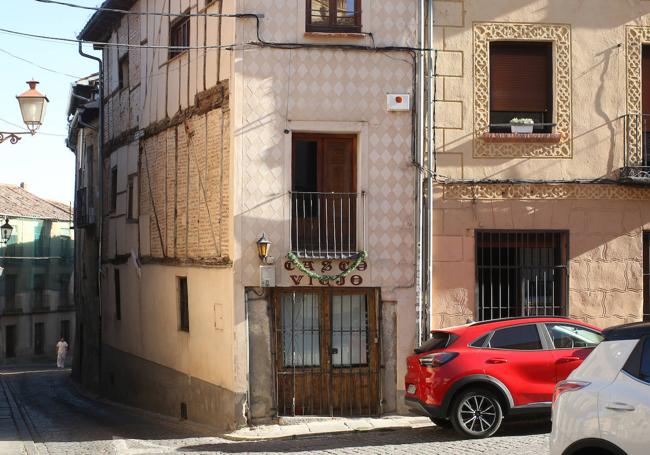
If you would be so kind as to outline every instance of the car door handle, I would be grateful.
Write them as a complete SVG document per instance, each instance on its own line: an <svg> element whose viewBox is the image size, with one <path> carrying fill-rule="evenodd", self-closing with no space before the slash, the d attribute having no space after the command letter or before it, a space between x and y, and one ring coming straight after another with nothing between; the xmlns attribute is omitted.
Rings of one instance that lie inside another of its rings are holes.
<svg viewBox="0 0 650 455"><path fill-rule="evenodd" d="M610 410L621 411L634 411L635 407L626 403L618 402L612 402L614 403L610 403L605 407Z"/></svg>
<svg viewBox="0 0 650 455"><path fill-rule="evenodd" d="M486 361L487 364L503 364L507 363L507 359L501 358L491 358Z"/></svg>
<svg viewBox="0 0 650 455"><path fill-rule="evenodd" d="M574 362L583 360L579 357L573 356L567 356L569 357L565 357L559 358L556 362L556 363L561 364Z"/></svg>

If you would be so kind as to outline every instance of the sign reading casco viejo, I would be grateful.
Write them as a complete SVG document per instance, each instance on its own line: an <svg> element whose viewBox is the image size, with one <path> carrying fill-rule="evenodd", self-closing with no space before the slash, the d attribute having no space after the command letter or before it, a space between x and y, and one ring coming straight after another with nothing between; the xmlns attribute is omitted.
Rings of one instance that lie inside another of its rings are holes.
<svg viewBox="0 0 650 455"><path fill-rule="evenodd" d="M344 286L346 285L359 286L363 285L363 276L357 272L364 272L369 267L365 260L360 262L352 274L340 277L335 280L320 280L300 271L291 260L284 261L284 269L288 272L293 285L298 286ZM340 260L342 261L322 260L306 260L301 262L306 269L317 274L330 275L335 275L348 270L354 261Z"/></svg>

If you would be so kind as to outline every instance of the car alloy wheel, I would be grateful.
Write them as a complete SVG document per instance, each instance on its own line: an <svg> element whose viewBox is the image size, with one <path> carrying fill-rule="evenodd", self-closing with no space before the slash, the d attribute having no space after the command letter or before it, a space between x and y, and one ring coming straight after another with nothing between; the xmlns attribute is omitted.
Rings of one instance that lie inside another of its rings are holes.
<svg viewBox="0 0 650 455"><path fill-rule="evenodd" d="M451 412L451 421L456 431L465 436L473 438L482 438L491 436L498 430L501 424L503 415L500 403L493 393L483 389L470 389L460 394L454 401Z"/></svg>

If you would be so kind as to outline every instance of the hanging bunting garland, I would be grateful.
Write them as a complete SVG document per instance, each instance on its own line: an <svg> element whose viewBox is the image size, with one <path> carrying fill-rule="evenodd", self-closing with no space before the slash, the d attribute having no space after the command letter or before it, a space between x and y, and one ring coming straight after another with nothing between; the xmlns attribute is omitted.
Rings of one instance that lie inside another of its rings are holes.
<svg viewBox="0 0 650 455"><path fill-rule="evenodd" d="M307 268L293 252L288 252L288 257L297 269L311 278L321 281L336 281L346 276L356 270L362 262L364 262L368 255L366 250L359 252L355 260L349 268L336 275L320 274Z"/></svg>

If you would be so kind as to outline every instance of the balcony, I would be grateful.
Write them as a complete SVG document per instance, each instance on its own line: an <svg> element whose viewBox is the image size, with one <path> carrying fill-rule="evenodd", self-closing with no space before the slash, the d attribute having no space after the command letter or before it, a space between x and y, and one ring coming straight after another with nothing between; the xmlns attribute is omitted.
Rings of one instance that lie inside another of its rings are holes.
<svg viewBox="0 0 650 455"><path fill-rule="evenodd" d="M625 134L624 167L620 168L619 177L619 181L623 183L641 185L650 185L650 115L644 114L629 114L624 117L625 125Z"/></svg>
<svg viewBox="0 0 650 455"><path fill-rule="evenodd" d="M356 256L365 247L365 192L359 193L291 192L291 241L290 250L299 257L308 258L344 259Z"/></svg>
<svg viewBox="0 0 650 455"><path fill-rule="evenodd" d="M94 208L91 206L90 201L88 188L79 188L76 192L74 219L74 225L78 228L82 228L90 226L95 223Z"/></svg>

